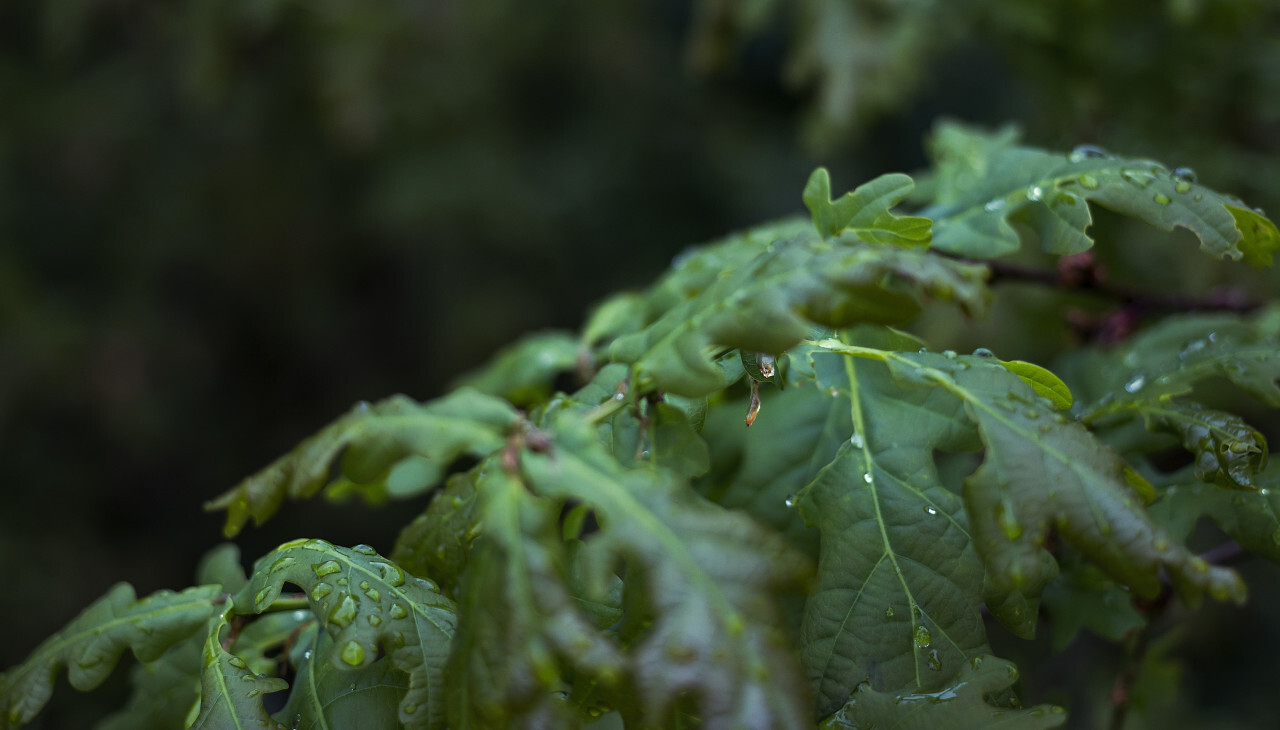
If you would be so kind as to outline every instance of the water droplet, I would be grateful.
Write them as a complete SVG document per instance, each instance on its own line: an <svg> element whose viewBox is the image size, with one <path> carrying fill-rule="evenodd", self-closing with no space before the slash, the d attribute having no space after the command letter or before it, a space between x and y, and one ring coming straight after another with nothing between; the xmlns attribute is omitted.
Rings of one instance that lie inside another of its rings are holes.
<svg viewBox="0 0 1280 730"><path fill-rule="evenodd" d="M313 651L309 649L304 651L303 656L304 660L311 660L313 656Z"/></svg>
<svg viewBox="0 0 1280 730"><path fill-rule="evenodd" d="M1203 194L1197 193L1193 196L1193 201L1198 202L1200 202L1203 198Z"/></svg>
<svg viewBox="0 0 1280 730"><path fill-rule="evenodd" d="M972 668L976 670L980 668L983 662L983 656L973 656L970 660L970 664Z"/></svg>
<svg viewBox="0 0 1280 730"><path fill-rule="evenodd" d="M403 705L401 709L405 715L410 715L415 714L418 706L414 703L410 702Z"/></svg>
<svg viewBox="0 0 1280 730"><path fill-rule="evenodd" d="M1196 182L1197 176L1193 169L1186 167L1179 167L1173 170L1172 175L1180 181L1184 181L1189 183Z"/></svg>
<svg viewBox="0 0 1280 730"><path fill-rule="evenodd" d="M337 585L341 586L345 586L349 584L349 579L345 576L340 577L335 581Z"/></svg>
<svg viewBox="0 0 1280 730"><path fill-rule="evenodd" d="M1019 673L1017 667L1011 663L1007 665L1007 675L1010 680L1015 681L1019 678ZM1017 702L1016 698L1014 698L1014 702Z"/></svg>
<svg viewBox="0 0 1280 730"><path fill-rule="evenodd" d="M403 586L405 580L404 571L396 565L384 562L374 563L374 565L379 571L381 579L390 586L395 587ZM468 535L468 540L474 536Z"/></svg>
<svg viewBox="0 0 1280 730"><path fill-rule="evenodd" d="M291 556L283 556L273 562L269 569L270 572L276 572L296 564L296 559Z"/></svg>
<svg viewBox="0 0 1280 730"><path fill-rule="evenodd" d="M953 350L944 350L942 354L945 357L949 359L954 359L957 357L957 353Z"/></svg>
<svg viewBox="0 0 1280 730"><path fill-rule="evenodd" d="M922 624L917 624L914 630L914 640L916 645L921 648L926 648L932 643L932 635L929 629Z"/></svg>
<svg viewBox="0 0 1280 730"><path fill-rule="evenodd" d="M1061 715L1066 714L1065 708L1056 705L1048 707L1051 714L1056 714Z"/></svg>
<svg viewBox="0 0 1280 730"><path fill-rule="evenodd" d="M1177 193L1188 193L1191 189L1191 183L1181 180L1175 182L1174 188Z"/></svg>
<svg viewBox="0 0 1280 730"><path fill-rule="evenodd" d="M359 642L352 640L347 643L343 648L341 652L341 658L343 662L351 666L358 666L363 663L365 656L365 649Z"/></svg>
<svg viewBox="0 0 1280 730"><path fill-rule="evenodd" d="M1080 185L1086 189L1095 190L1099 188L1100 186L1098 179L1094 176L1089 174L1082 174L1079 179Z"/></svg>
<svg viewBox="0 0 1280 730"><path fill-rule="evenodd" d="M1026 194L1028 199L1034 201L1038 201L1043 198L1044 192L1042 188L1036 184L1028 188Z"/></svg>
<svg viewBox="0 0 1280 730"><path fill-rule="evenodd" d="M1156 192L1153 196L1153 201L1160 205L1167 205L1172 201L1169 197L1160 192Z"/></svg>
<svg viewBox="0 0 1280 730"><path fill-rule="evenodd" d="M922 508L924 512L930 515L938 515L938 510L931 505L926 505Z"/></svg>
<svg viewBox="0 0 1280 730"><path fill-rule="evenodd" d="M1125 390L1130 393L1135 393L1141 390L1146 385L1145 376L1139 373L1132 376L1124 385Z"/></svg>
<svg viewBox="0 0 1280 730"><path fill-rule="evenodd" d="M924 354L928 353L928 349L926 347L922 347L917 350L917 354Z"/></svg>
<svg viewBox="0 0 1280 730"><path fill-rule="evenodd" d="M1083 144L1075 147L1070 154L1068 159L1072 162L1080 162L1089 159L1104 159L1109 157L1108 152L1102 148L1094 145Z"/></svg>
<svg viewBox="0 0 1280 730"><path fill-rule="evenodd" d="M232 656L228 659L228 663L232 666L239 669L247 669L247 665L240 657L236 656Z"/></svg>
<svg viewBox="0 0 1280 730"><path fill-rule="evenodd" d="M333 546L326 541L318 539L309 539L305 541L304 546L308 549L316 551L325 552L332 550Z"/></svg>
<svg viewBox="0 0 1280 730"><path fill-rule="evenodd" d="M356 600L353 596L345 595L330 612L328 616L329 623L344 628L350 625L357 614L358 610L358 605Z"/></svg>
<svg viewBox="0 0 1280 730"><path fill-rule="evenodd" d="M328 583L321 582L316 584L311 591L310 596L313 601L318 602L331 593L333 589Z"/></svg>
<svg viewBox="0 0 1280 730"><path fill-rule="evenodd" d="M797 497L796 493L789 493L784 500L785 506L789 508L796 506L797 501Z"/></svg>
<svg viewBox="0 0 1280 730"><path fill-rule="evenodd" d="M391 639L393 646L397 648L401 648L405 646L405 638L402 632L393 632Z"/></svg>
<svg viewBox="0 0 1280 730"><path fill-rule="evenodd" d="M873 475L869 472L863 473L863 481L868 484L871 484L873 481Z"/></svg>
<svg viewBox="0 0 1280 730"><path fill-rule="evenodd" d="M378 603L380 600L380 591L375 588L370 588L365 591L365 595L373 601Z"/></svg>
<svg viewBox="0 0 1280 730"><path fill-rule="evenodd" d="M983 358L996 358L995 354L989 349L980 347L974 350L972 354L973 356Z"/></svg>
<svg viewBox="0 0 1280 730"><path fill-rule="evenodd" d="M650 456L650 450L646 449L641 452L641 459L648 459Z"/></svg>
<svg viewBox="0 0 1280 730"><path fill-rule="evenodd" d="M1146 188L1156 178L1151 173L1144 171L1130 170L1126 170L1121 173L1122 178L1134 185L1140 188Z"/></svg>
<svg viewBox="0 0 1280 730"><path fill-rule="evenodd" d="M1270 496L1270 492L1268 488L1261 488L1258 492L1261 496L1266 497Z"/></svg>
<svg viewBox="0 0 1280 730"><path fill-rule="evenodd" d="M927 663L930 669L934 671L941 671L942 665L936 649L932 649L928 654Z"/></svg>
<svg viewBox="0 0 1280 730"><path fill-rule="evenodd" d="M393 603L389 611L390 616L394 619L401 619L408 615L407 610L400 603Z"/></svg>
<svg viewBox="0 0 1280 730"><path fill-rule="evenodd" d="M850 444L854 447L860 449L865 448L865 440L861 433L854 431L850 438Z"/></svg>
<svg viewBox="0 0 1280 730"><path fill-rule="evenodd" d="M918 605L912 605L912 615L917 621L922 618L923 615L921 610Z"/></svg>
<svg viewBox="0 0 1280 730"><path fill-rule="evenodd" d="M380 616L376 614L369 614L367 619L370 626L376 627L380 625L382 620Z"/></svg>
<svg viewBox="0 0 1280 730"><path fill-rule="evenodd" d="M367 544L359 544L351 548L352 551L361 554L369 556L377 555L376 550Z"/></svg>
<svg viewBox="0 0 1280 730"><path fill-rule="evenodd" d="M886 607L884 614L886 619L892 619L896 613L892 607Z"/></svg>
<svg viewBox="0 0 1280 730"><path fill-rule="evenodd" d="M992 200L988 200L986 205L981 208L989 213L993 213L1005 207L1004 198L996 198Z"/></svg>
<svg viewBox="0 0 1280 730"><path fill-rule="evenodd" d="M337 561L329 560L318 564L313 564L313 569L317 577L321 577L342 571L341 565Z"/></svg>
<svg viewBox="0 0 1280 730"><path fill-rule="evenodd" d="M261 590L256 594L255 599L255 604L260 605L264 603L270 595L271 591L271 587L266 587Z"/></svg>
<svg viewBox="0 0 1280 730"><path fill-rule="evenodd" d="M1040 416L1040 412L1032 408L1028 408L1024 410L1024 416L1029 419L1038 419Z"/></svg>

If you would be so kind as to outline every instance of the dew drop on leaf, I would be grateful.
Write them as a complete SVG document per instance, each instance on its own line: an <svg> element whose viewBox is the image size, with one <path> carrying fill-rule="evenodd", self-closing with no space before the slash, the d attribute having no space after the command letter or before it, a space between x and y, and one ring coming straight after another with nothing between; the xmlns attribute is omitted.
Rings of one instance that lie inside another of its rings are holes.
<svg viewBox="0 0 1280 730"><path fill-rule="evenodd" d="M1026 194L1028 199L1035 201L1040 201L1043 197L1044 191L1039 185L1034 185L1029 187Z"/></svg>
<svg viewBox="0 0 1280 730"><path fill-rule="evenodd" d="M1079 179L1080 185L1086 189L1095 190L1099 188L1100 186L1099 182L1095 176L1087 174L1083 174Z"/></svg>
<svg viewBox="0 0 1280 730"><path fill-rule="evenodd" d="M870 484L873 482L873 475L869 472L863 473L863 479L865 483Z"/></svg>
<svg viewBox="0 0 1280 730"><path fill-rule="evenodd" d="M1177 167L1171 174L1180 181L1189 182L1196 182L1197 176L1193 169L1188 167Z"/></svg>
<svg viewBox="0 0 1280 730"><path fill-rule="evenodd" d="M1080 162L1089 159L1104 159L1109 157L1109 153L1102 148L1094 145L1083 144L1075 147L1069 155L1070 162Z"/></svg>
<svg viewBox="0 0 1280 730"><path fill-rule="evenodd" d="M376 555L377 553L375 549L366 544L359 544L351 548L353 552L369 556Z"/></svg>
<svg viewBox="0 0 1280 730"><path fill-rule="evenodd" d="M930 669L934 671L941 671L942 665L936 649L932 649L928 654L927 663Z"/></svg>
<svg viewBox="0 0 1280 730"><path fill-rule="evenodd" d="M1131 377L1124 385L1125 390L1130 393L1135 393L1139 391L1144 387L1146 383L1144 375L1139 373Z"/></svg>
<svg viewBox="0 0 1280 730"><path fill-rule="evenodd" d="M850 438L850 444L856 448L861 449L865 447L865 440L861 433L854 431Z"/></svg>
<svg viewBox="0 0 1280 730"><path fill-rule="evenodd" d="M365 656L365 649L358 641L352 640L347 643L343 648L341 652L341 658L343 662L351 666L358 666L363 663Z"/></svg>
<svg viewBox="0 0 1280 730"><path fill-rule="evenodd" d="M929 629L922 624L918 624L915 628L914 633L914 641L918 647L923 648L930 646L932 639L932 635Z"/></svg>
<svg viewBox="0 0 1280 730"><path fill-rule="evenodd" d="M942 354L949 359L954 359L957 357L957 353L953 350L944 350Z"/></svg>
<svg viewBox="0 0 1280 730"><path fill-rule="evenodd" d="M1179 193L1186 193L1190 191L1191 187L1191 183L1183 180L1178 180L1174 186L1175 191Z"/></svg>
<svg viewBox="0 0 1280 730"><path fill-rule="evenodd" d="M389 613L393 619L398 619L403 618L408 615L406 610L400 603L393 603L389 611Z"/></svg>
<svg viewBox="0 0 1280 730"><path fill-rule="evenodd" d="M885 609L884 615L886 619L891 619L894 617L895 613L894 609L891 606Z"/></svg>
<svg viewBox="0 0 1280 730"><path fill-rule="evenodd" d="M1153 201L1160 205L1166 205L1170 204L1171 200L1169 197L1160 192L1156 192L1153 196Z"/></svg>
<svg viewBox="0 0 1280 730"><path fill-rule="evenodd" d="M983 358L995 358L995 354L991 350L987 348L980 347L980 348L975 349L972 353L973 356Z"/></svg>
<svg viewBox="0 0 1280 730"><path fill-rule="evenodd" d="M988 212L995 212L1004 208L1007 202L1002 198L997 198L989 201L984 205L984 210Z"/></svg>
<svg viewBox="0 0 1280 730"><path fill-rule="evenodd" d="M312 566L317 577L323 577L341 571L341 566L337 561L329 560Z"/></svg>
<svg viewBox="0 0 1280 730"><path fill-rule="evenodd" d="M938 514L938 510L931 505L924 505L923 510L926 514L933 515Z"/></svg>
<svg viewBox="0 0 1280 730"><path fill-rule="evenodd" d="M327 583L320 582L316 584L311 591L310 596L313 601L318 602L332 592L332 586Z"/></svg>

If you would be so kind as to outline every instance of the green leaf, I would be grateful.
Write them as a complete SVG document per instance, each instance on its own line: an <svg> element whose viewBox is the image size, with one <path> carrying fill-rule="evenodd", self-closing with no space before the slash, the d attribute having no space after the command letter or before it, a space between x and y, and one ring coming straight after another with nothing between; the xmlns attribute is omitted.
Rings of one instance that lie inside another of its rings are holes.
<svg viewBox="0 0 1280 730"><path fill-rule="evenodd" d="M1226 412L1204 409L1197 404L1163 399L1155 402L1143 401L1132 409L1144 417L1147 428L1152 431L1168 431L1178 435L1184 447L1195 456L1195 475L1201 480L1229 489L1257 489L1252 476L1266 467L1268 456L1266 439L1261 433L1251 427L1240 417Z"/></svg>
<svg viewBox="0 0 1280 730"><path fill-rule="evenodd" d="M823 388L832 387L842 396L831 404L849 411L852 428L835 457L800 495L800 513L821 533L818 587L806 605L800 645L805 664L818 696L818 715L834 713L865 680L875 692L908 693L941 689L971 658L990 652L980 611L983 565L972 541L961 500L937 480L933 451L970 451L978 445L960 404L924 389L902 390L881 363L820 354L813 359Z"/></svg>
<svg viewBox="0 0 1280 730"><path fill-rule="evenodd" d="M1164 490L1160 499L1151 508L1152 514L1174 535L1184 537L1190 535L1198 518L1208 517L1229 536L1250 552L1280 564L1280 468L1273 464L1266 471L1256 475L1255 480L1259 488L1252 492L1229 491L1202 484L1177 484Z"/></svg>
<svg viewBox="0 0 1280 730"><path fill-rule="evenodd" d="M621 468L598 442L589 424L573 414L564 414L553 425L554 443L545 453L529 452L521 458L521 473L538 494L581 502L594 510L602 530L586 540L628 564L624 608L636 634L629 640L627 676L634 684L633 707L620 708L629 723L662 724L681 702L689 702L705 730L728 728L812 728L812 711L774 597L805 585L809 570L806 559L741 513L728 512L697 497L683 481L662 470Z"/></svg>
<svg viewBox="0 0 1280 730"><path fill-rule="evenodd" d="M390 657L384 657L364 667L350 670L339 669L324 659L334 653L334 640L328 633L311 630L300 637L300 642L312 648L306 650L297 664L293 685L286 706L274 716L294 730L341 730L345 728L391 728L401 726L397 709L409 688L409 678L394 667Z"/></svg>
<svg viewBox="0 0 1280 730"><path fill-rule="evenodd" d="M818 167L811 175L804 189L803 200L811 214L814 226L823 237L835 237L847 232L868 243L879 243L906 247L927 246L930 242L932 221L927 218L894 215L890 209L909 195L914 188L914 181L905 174L885 174L862 185L833 202L829 176L826 168Z"/></svg>
<svg viewBox="0 0 1280 730"><path fill-rule="evenodd" d="M820 725L820 730L855 730L859 728L893 728L897 730L986 730L990 728L1013 730L1036 730L1061 726L1066 721L1066 713L1059 707L1042 705L1031 708L997 707L987 702L986 697L1011 687L1019 674L1012 663L993 657L974 657L973 661L965 665L953 682L937 691L902 695L877 691L868 683L861 684L846 705Z"/></svg>
<svg viewBox="0 0 1280 730"><path fill-rule="evenodd" d="M444 727L443 675L456 620L454 602L439 593L435 584L423 578L407 577L399 566L381 557L369 546L338 547L321 540L296 540L284 544L256 562L251 581L234 597L237 613L261 613L273 605L286 582L301 587L308 596L312 612L335 641L327 660L340 670L364 668L373 663L383 651L395 668L409 675L409 689L399 707L399 719L408 729Z"/></svg>
<svg viewBox="0 0 1280 730"><path fill-rule="evenodd" d="M281 678L261 676L251 671L243 659L226 651L221 644L223 631L228 626L227 611L208 619L208 632L203 645L204 667L201 678L202 685L200 711L191 727L195 730L240 730L250 728L266 728L283 730L284 726L271 718L263 706L263 695L287 689L289 684Z"/></svg>
<svg viewBox="0 0 1280 730"><path fill-rule="evenodd" d="M0 674L0 730L19 727L31 721L47 703L52 693L58 673L65 666L69 683L78 690L87 691L101 684L111 673L122 652L129 647L142 663L159 660L171 647L197 632L215 611L214 599L222 591L218 585L196 587L177 593L163 590L137 600L133 587L126 583L119 583L57 633L42 642L22 664Z"/></svg>
<svg viewBox="0 0 1280 730"><path fill-rule="evenodd" d="M476 479L483 469L493 468L487 460L466 472L450 476L444 489L433 497L426 510L401 530L390 558L410 573L420 576L431 576L440 586L442 593L456 598L460 577L467 565L472 543L478 533L479 516L477 510Z"/></svg>
<svg viewBox="0 0 1280 730"><path fill-rule="evenodd" d="M328 483L332 464L341 456L340 468L345 491L361 493L375 503L388 497L403 498L416 495L436 485L451 462L464 455L482 457L504 445L506 435L519 421L519 414L506 402L465 388L424 405L403 396L395 396L371 405L363 403L258 473L206 505L206 510L228 510L224 532L228 537L236 535L251 517L257 525L274 515L285 498L302 499L312 496Z"/></svg>
<svg viewBox="0 0 1280 730"><path fill-rule="evenodd" d="M129 672L132 689L128 704L95 726L96 730L171 730L187 726L187 720L194 720L193 711L197 711L201 701L201 683L203 636L195 634L174 645L156 661L139 663Z"/></svg>
<svg viewBox="0 0 1280 730"><path fill-rule="evenodd" d="M221 543L203 555L196 571L196 584L201 585L220 584L225 592L234 593L240 590L248 580L241 562L239 547L233 543Z"/></svg>
<svg viewBox="0 0 1280 730"><path fill-rule="evenodd" d="M617 339L611 347L611 359L634 365L634 381L641 391L660 390L690 397L703 397L727 385L714 360L720 353L736 348L778 354L801 342L813 324L842 328L860 322L905 323L917 316L924 296L953 301L967 312L978 314L986 307L985 267L962 264L915 250L825 242L811 233L757 247L755 256L735 267L721 271L705 288L691 298L678 302L643 331Z"/></svg>
<svg viewBox="0 0 1280 730"><path fill-rule="evenodd" d="M240 630L230 649L249 666L250 671L261 674L273 674L278 671L279 661L277 654L290 645L299 632L318 623L310 610L298 608L294 610L283 610L262 615L251 621Z"/></svg>
<svg viewBox="0 0 1280 730"><path fill-rule="evenodd" d="M623 669L620 653L613 643L584 616L569 589L569 560L556 525L562 508L556 502L532 497L521 480L493 462L477 478L484 532L477 540L462 584L459 627L447 675L450 689L449 722L450 728L531 727L575 727L571 709L558 692L567 686L565 678L575 672L607 683L618 681Z"/></svg>
<svg viewBox="0 0 1280 730"><path fill-rule="evenodd" d="M991 135L946 123L935 134L930 151L937 169L937 203L920 212L934 220L933 246L941 251L985 260L1013 253L1021 247L1019 229L1039 238L1043 250L1056 254L1074 254L1088 249L1095 243L1087 231L1093 220L1087 203L1094 203L1167 231L1183 226L1199 237L1202 251L1215 258L1242 259L1254 267L1268 266L1279 237L1272 222L1250 211L1237 200L1195 183L1194 175L1180 169L1173 172L1156 162L1112 156L1094 148L1079 148L1068 156L1015 145L1016 138L1004 133Z"/></svg>
<svg viewBox="0 0 1280 730"><path fill-rule="evenodd" d="M1062 652L1081 629L1087 629L1099 636L1112 641L1121 641L1129 632L1146 626L1146 617L1134 607L1132 594L1106 576L1095 566L1085 563L1077 562L1065 568L1060 576L1046 586L1043 596L1044 605L1048 614L1054 652Z"/></svg>
<svg viewBox="0 0 1280 730"><path fill-rule="evenodd" d="M1121 346L1107 351L1092 350L1083 352L1070 359L1064 372L1086 404L1081 418L1090 423L1104 421L1114 415L1141 409L1144 404L1190 393L1196 384L1213 377L1224 377L1272 408L1280 407L1280 386L1275 382L1280 376L1280 319L1274 306L1249 317L1226 314L1198 314L1170 317L1130 339Z"/></svg>
<svg viewBox="0 0 1280 730"><path fill-rule="evenodd" d="M1073 405L1073 396L1067 385L1053 373L1035 364L1023 361L1006 361L1000 360L1000 364L1032 387L1037 395L1049 401L1055 410L1067 410Z"/></svg>
<svg viewBox="0 0 1280 730"><path fill-rule="evenodd" d="M964 497L975 543L987 565L989 582L988 604L994 614L1015 631L1025 635L1034 629L1034 602L1045 585L1057 575L1057 565L1043 547L1049 528L1114 579L1125 583L1141 596L1153 597L1160 589L1159 573L1163 570L1186 601L1194 603L1205 591L1218 600L1244 601L1245 585L1233 571L1208 565L1175 542L1152 519L1140 503L1130 482L1137 477L1117 456L1081 426L1044 410L1045 403L1019 378L988 358L917 353L891 353L876 349L852 347L834 341L822 343L830 349L886 362L904 386L941 388L963 402L966 413L977 426L987 449L982 466L965 481Z"/></svg>
<svg viewBox="0 0 1280 730"><path fill-rule="evenodd" d="M472 388L484 394L501 398L520 408L529 408L546 400L551 394L557 375L577 369L583 351L576 335L557 331L549 331L525 336L514 344L500 351L482 368L459 379L457 385Z"/></svg>

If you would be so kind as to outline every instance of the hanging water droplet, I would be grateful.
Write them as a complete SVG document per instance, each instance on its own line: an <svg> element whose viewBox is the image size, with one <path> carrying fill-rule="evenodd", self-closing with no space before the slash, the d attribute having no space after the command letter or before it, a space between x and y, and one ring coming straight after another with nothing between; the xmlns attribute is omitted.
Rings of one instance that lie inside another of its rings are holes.
<svg viewBox="0 0 1280 730"><path fill-rule="evenodd" d="M973 351L972 355L976 357L985 358L996 358L995 354L988 348L979 347Z"/></svg>
<svg viewBox="0 0 1280 730"><path fill-rule="evenodd" d="M938 515L938 510L931 505L924 505L923 510L926 514L933 515Z"/></svg>
<svg viewBox="0 0 1280 730"><path fill-rule="evenodd" d="M865 448L865 440L861 433L854 431L850 438L850 444L854 447L860 449Z"/></svg>
<svg viewBox="0 0 1280 730"><path fill-rule="evenodd" d="M984 210L988 212L995 212L1004 208L1007 202L1002 198L997 198L989 201L984 205Z"/></svg>
<svg viewBox="0 0 1280 730"><path fill-rule="evenodd" d="M773 355L761 353L758 357L758 366L761 373L765 378L772 378L776 373L776 361Z"/></svg>
<svg viewBox="0 0 1280 730"><path fill-rule="evenodd" d="M797 503L797 497L796 493L789 493L784 500L784 505L789 508L795 507Z"/></svg>
<svg viewBox="0 0 1280 730"><path fill-rule="evenodd" d="M1088 174L1082 174L1079 179L1080 185L1086 189L1095 190L1099 188L1100 184L1098 180L1095 176Z"/></svg>
<svg viewBox="0 0 1280 730"><path fill-rule="evenodd" d="M347 643L343 648L340 655L343 662L351 666L358 666L364 661L365 655L365 649L359 642L352 640Z"/></svg>
<svg viewBox="0 0 1280 730"><path fill-rule="evenodd" d="M1153 201L1160 205L1166 205L1170 204L1171 200L1169 197L1160 192L1156 192L1153 196Z"/></svg>
<svg viewBox="0 0 1280 730"><path fill-rule="evenodd" d="M1172 175L1179 180L1191 183L1196 182L1197 176L1193 169L1188 167L1179 167L1173 170Z"/></svg>
<svg viewBox="0 0 1280 730"><path fill-rule="evenodd" d="M1037 185L1034 185L1029 187L1026 193L1028 199L1034 201L1038 201L1042 199L1044 194L1043 188Z"/></svg>
<svg viewBox="0 0 1280 730"><path fill-rule="evenodd" d="M1080 162L1089 159L1104 159L1109 157L1109 153L1102 148L1094 145L1083 144L1075 147L1070 154L1068 159L1072 162Z"/></svg>
<svg viewBox="0 0 1280 730"><path fill-rule="evenodd" d="M921 648L926 648L932 643L932 635L929 629L922 624L917 624L914 630L914 640L916 645Z"/></svg>
<svg viewBox="0 0 1280 730"><path fill-rule="evenodd" d="M873 482L873 475L869 472L863 473L863 479L865 483L870 484Z"/></svg>
<svg viewBox="0 0 1280 730"><path fill-rule="evenodd" d="M1139 373L1132 376L1124 385L1125 390L1130 393L1135 393L1141 390L1146 385L1145 377L1143 374Z"/></svg>

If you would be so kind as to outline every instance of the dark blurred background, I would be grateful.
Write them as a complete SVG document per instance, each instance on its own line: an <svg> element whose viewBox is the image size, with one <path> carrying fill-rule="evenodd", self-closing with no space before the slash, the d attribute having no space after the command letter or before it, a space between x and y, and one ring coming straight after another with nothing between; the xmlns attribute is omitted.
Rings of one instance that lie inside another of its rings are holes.
<svg viewBox="0 0 1280 730"><path fill-rule="evenodd" d="M648 283L684 246L800 209L800 191L812 166L826 164L843 190L881 172L921 168L923 138L939 115L992 126L1013 120L1033 144L1064 149L1085 141L1198 169L1202 181L1280 211L1280 12L1264 0L948 0L549 0L537 4L512 0L172 0L17 0L0 4L0 449L8 482L0 510L0 559L7 570L0 598L0 667L9 667L118 579L143 592L189 585L196 560L220 538L220 518L202 513L200 504L287 450L356 402L401 391L425 400L521 332L578 326L590 305L614 290ZM290 505L279 518L239 539L248 560L288 538L314 536L386 549L421 502L376 511L315 503ZM84 698L58 695L44 726L86 727L115 689ZM1183 241L1153 281L1186 274L1206 286L1203 260ZM1150 277L1149 262L1114 261L1116 272Z"/></svg>

